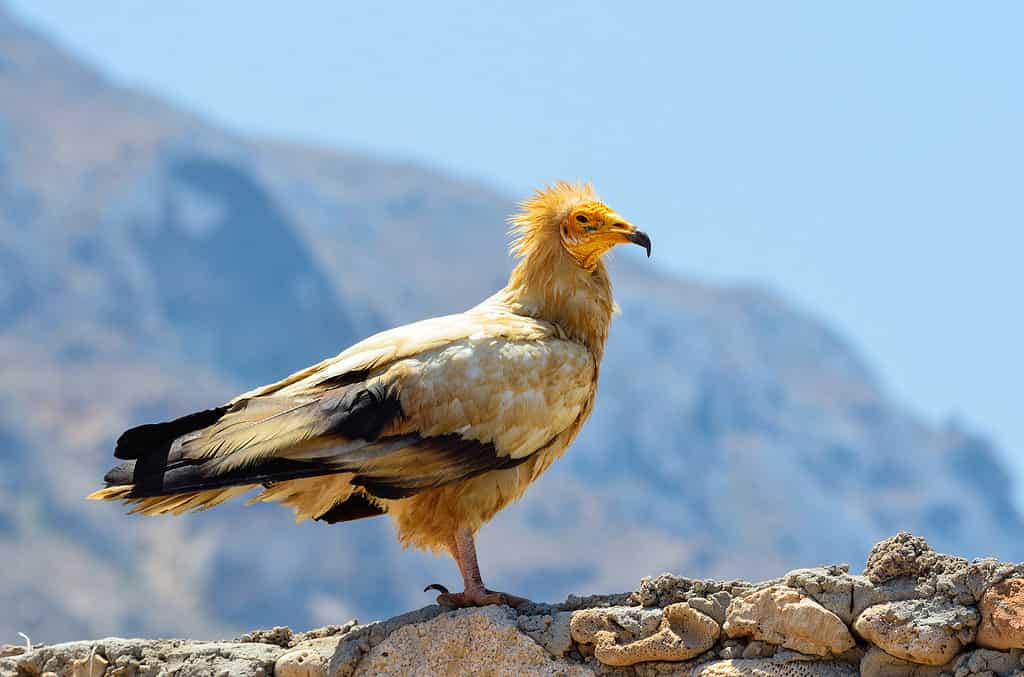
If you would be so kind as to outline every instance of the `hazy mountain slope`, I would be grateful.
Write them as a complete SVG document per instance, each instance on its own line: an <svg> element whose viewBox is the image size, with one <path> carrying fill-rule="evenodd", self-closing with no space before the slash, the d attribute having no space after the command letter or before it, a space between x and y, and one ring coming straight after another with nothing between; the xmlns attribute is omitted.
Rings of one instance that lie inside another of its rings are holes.
<svg viewBox="0 0 1024 677"><path fill-rule="evenodd" d="M124 518L116 508L83 502L108 464L115 435L129 425L215 404L236 392L332 354L363 335L399 322L464 308L502 284L510 263L504 253L504 218L513 204L504 196L415 167L342 153L237 138L149 97L112 85L0 11L0 559L9 573L0 582L0 642L24 630L40 642L117 633L214 635L236 628L287 623L299 627L344 620L352 612L381 618L430 599L419 592L426 583L458 581L449 561L397 550L385 520L337 527L292 524L290 514L274 506L228 507L181 520ZM494 585L542 598L635 585L633 578L663 568L700 576L770 577L798 561L862 560L871 543L898 528L912 528L942 550L1022 560L1021 519L1009 504L1005 470L986 442L951 429L935 429L888 401L868 367L829 329L762 290L713 288L661 274L630 252L613 263L621 315L614 324L596 410L579 443L526 497L482 533L483 565Z"/></svg>

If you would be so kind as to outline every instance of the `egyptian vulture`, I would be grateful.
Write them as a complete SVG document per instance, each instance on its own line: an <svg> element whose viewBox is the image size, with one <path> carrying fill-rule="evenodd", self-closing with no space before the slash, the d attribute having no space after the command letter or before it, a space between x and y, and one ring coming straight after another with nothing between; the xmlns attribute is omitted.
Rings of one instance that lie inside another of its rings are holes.
<svg viewBox="0 0 1024 677"><path fill-rule="evenodd" d="M310 368L241 395L223 405L166 422L143 425L124 432L117 441L114 457L127 461L106 473L106 487L90 495L91 499L122 501L134 505L132 512L150 515L208 509L255 489L261 491L250 502L273 501L293 508L297 519L336 523L386 514L393 520L401 545L451 553L464 579L464 592L449 593L439 585L439 604L455 607L503 603L519 606L526 599L486 589L478 568L474 538L480 527L521 495L568 447L592 411L609 324L616 308L602 256L618 243L634 243L651 252L650 238L599 200L589 184L563 182L536 192L511 219L512 253L518 260L506 287L465 313L421 321L377 334Z"/></svg>

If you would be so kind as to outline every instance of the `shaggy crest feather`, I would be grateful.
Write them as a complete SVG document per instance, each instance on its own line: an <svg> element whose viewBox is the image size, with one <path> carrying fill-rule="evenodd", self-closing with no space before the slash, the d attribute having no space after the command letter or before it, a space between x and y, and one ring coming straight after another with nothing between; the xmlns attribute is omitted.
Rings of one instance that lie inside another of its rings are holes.
<svg viewBox="0 0 1024 677"><path fill-rule="evenodd" d="M553 244L558 242L558 226L566 218L573 207L583 203L600 201L590 181L583 183L578 180L572 183L561 181L537 190L532 196L520 202L520 211L509 218L511 240L510 251L516 258L524 258L543 244Z"/></svg>

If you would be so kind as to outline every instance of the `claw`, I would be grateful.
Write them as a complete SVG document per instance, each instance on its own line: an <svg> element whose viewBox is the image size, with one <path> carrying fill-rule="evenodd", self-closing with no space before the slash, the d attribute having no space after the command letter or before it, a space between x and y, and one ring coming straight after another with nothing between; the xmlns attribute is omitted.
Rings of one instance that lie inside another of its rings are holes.
<svg viewBox="0 0 1024 677"><path fill-rule="evenodd" d="M455 593L451 593L442 586L430 587L443 593L437 596L437 603L442 606L453 609L494 605L507 605L514 608L531 603L528 599L505 593L484 589Z"/></svg>
<svg viewBox="0 0 1024 677"><path fill-rule="evenodd" d="M437 596L436 601L437 604L448 609L457 609L462 608L465 606L459 594L444 593Z"/></svg>
<svg viewBox="0 0 1024 677"><path fill-rule="evenodd" d="M449 590L444 586L440 584L436 583L435 584L431 584L425 587L423 592L427 592L433 590L437 591L445 595L449 595Z"/></svg>

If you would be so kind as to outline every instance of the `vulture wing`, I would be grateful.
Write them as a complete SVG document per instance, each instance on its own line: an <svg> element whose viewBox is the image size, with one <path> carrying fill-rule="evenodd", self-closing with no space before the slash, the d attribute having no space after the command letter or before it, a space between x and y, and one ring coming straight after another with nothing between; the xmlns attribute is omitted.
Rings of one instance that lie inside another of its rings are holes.
<svg viewBox="0 0 1024 677"><path fill-rule="evenodd" d="M332 358L274 384L244 394L223 406L166 422L132 428L119 438L115 455L128 462L107 473L108 486L91 497L137 503L136 511L150 514L208 508L262 485L265 491L254 499L280 501L297 508L299 518L350 519L381 513L379 500L398 499L497 469L514 467L542 448L574 423L592 399L597 367L593 355L580 344L564 339L553 324L484 308L469 313L424 321L378 334Z"/></svg>

